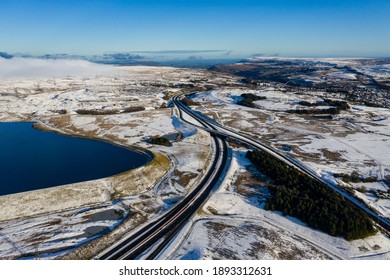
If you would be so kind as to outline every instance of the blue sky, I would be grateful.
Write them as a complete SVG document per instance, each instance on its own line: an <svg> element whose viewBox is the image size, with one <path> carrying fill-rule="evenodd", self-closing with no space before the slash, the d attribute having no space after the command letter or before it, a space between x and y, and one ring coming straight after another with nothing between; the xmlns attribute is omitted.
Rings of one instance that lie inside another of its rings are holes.
<svg viewBox="0 0 390 280"><path fill-rule="evenodd" d="M139 1L37 0L0 0L0 51L38 54L49 53L98 54L106 52L178 50L232 50L231 55L248 55L253 53L272 54L279 54L283 56L390 56L390 0L370 1L323 0L313 1L304 0L288 1L284 0L256 1L245 0L233 1L226 0L170 1Z"/></svg>

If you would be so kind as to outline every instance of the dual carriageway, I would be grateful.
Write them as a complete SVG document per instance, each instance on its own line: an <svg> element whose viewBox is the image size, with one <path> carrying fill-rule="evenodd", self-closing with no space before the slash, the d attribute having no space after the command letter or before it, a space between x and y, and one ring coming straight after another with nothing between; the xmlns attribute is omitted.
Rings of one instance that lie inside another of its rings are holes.
<svg viewBox="0 0 390 280"><path fill-rule="evenodd" d="M229 139L242 144L250 148L262 150L270 154L302 172L314 179L328 186L346 198L347 200L363 210L376 222L390 232L390 221L376 213L370 209L360 201L341 190L337 186L330 183L322 178L315 172L300 162L288 156L265 144L255 140L250 136L223 126L200 113L189 108L180 101L182 95L174 96L172 101L178 110L180 119L185 122L209 132L212 137L212 142L214 149L214 157L205 174L201 181L180 201L172 208L152 221L141 227L112 246L96 257L98 259L136 259L141 258L152 259L157 258L159 254L173 239L179 231L192 216L208 198L212 190L220 181L225 174L228 163L228 149L226 141ZM200 125L194 124L187 120L185 114L196 120Z"/></svg>

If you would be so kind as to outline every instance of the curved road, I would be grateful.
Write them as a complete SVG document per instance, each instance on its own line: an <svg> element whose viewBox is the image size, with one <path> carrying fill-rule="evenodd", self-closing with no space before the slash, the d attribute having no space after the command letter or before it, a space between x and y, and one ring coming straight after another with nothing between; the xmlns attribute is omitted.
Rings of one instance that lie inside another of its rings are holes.
<svg viewBox="0 0 390 280"><path fill-rule="evenodd" d="M250 136L244 133L235 131L229 128L223 126L215 121L210 119L199 112L194 111L180 102L179 98L184 95L180 95L173 98L175 105L188 114L197 119L200 119L207 123L211 124L212 128L204 128L211 133L228 138L233 139L255 149L262 150L270 154L302 172L314 179L328 186L341 195L350 202L364 211L376 222L388 231L390 231L390 221L372 210L359 200L343 191L335 185L325 180L312 170L301 162L284 154L265 144L255 140Z"/></svg>
<svg viewBox="0 0 390 280"><path fill-rule="evenodd" d="M165 247L181 228L205 201L213 188L218 183L226 165L228 155L226 142L220 136L213 136L214 152L214 157L213 162L200 182L188 195L177 204L165 213L136 231L122 239L99 255L94 258L97 259L115 260L124 259L137 259L153 247L152 252L148 252L148 258L153 259ZM196 117L197 121L203 125L207 129L213 129L213 126ZM153 248L157 244L157 248Z"/></svg>
<svg viewBox="0 0 390 280"><path fill-rule="evenodd" d="M180 98L185 95L179 95L172 98L172 101L179 111L179 117L185 122L207 131L211 134L215 148L213 161L206 174L198 185L188 195L172 208L162 215L121 240L96 257L98 259L134 259L138 258L147 252L147 259L154 259L176 235L181 228L206 200L214 186L219 182L220 178L223 174L227 160L227 145L225 139L229 138L242 143L247 146L264 151L270 154L318 181L327 185L365 212L386 230L390 231L390 221L371 210L363 203L341 190L337 186L326 181L315 172L297 160L287 156L281 153L272 147L255 140L250 136L223 126L215 121L200 113L192 110L181 102ZM184 118L183 112L195 119L201 126L192 123Z"/></svg>

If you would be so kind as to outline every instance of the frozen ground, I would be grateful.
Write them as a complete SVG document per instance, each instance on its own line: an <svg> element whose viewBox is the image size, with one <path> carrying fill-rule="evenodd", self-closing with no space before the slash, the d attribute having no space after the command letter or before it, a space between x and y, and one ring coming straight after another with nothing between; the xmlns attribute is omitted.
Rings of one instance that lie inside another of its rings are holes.
<svg viewBox="0 0 390 280"><path fill-rule="evenodd" d="M202 92L193 99L201 104L193 107L203 112L223 124L251 134L302 161L327 179L335 181L333 174L338 173L349 174L353 171L357 171L361 177L375 177L379 182L365 183L344 183L337 179L340 184L354 188L355 194L383 216L390 217L390 199L376 197L373 193L378 190L386 192L390 189L383 180L390 177L390 162L387 156L390 152L389 125L390 113L389 109L373 108L352 104L350 110L344 111L332 120L315 119L299 115L287 113L287 110L305 108L297 103L302 100L314 103L328 97L308 92L296 94L268 85L264 85L255 90L235 88L218 89L208 92ZM225 185L205 204L203 208L172 245L162 256L174 259L256 259L260 258L273 259L321 259L326 258L339 259L390 259L390 239L380 232L374 236L360 240L349 242L341 238L336 238L310 228L293 218L283 217L281 214L263 210L266 194L265 187L252 182L245 184L238 174L245 173L244 167L250 164L242 159L242 154L235 153L236 164ZM255 102L256 108L243 107L235 104L242 93L251 93L268 98Z"/></svg>
<svg viewBox="0 0 390 280"><path fill-rule="evenodd" d="M378 189L385 192L389 190L388 181L390 177L390 132L390 110L383 108L373 108L350 103L351 108L335 116L332 120L318 119L307 116L287 113L287 110L306 108L297 103L302 100L312 102L320 101L327 95L320 96L309 92L297 94L266 85L255 90L239 89L220 89L202 93L194 99L202 104L197 108L223 124L246 132L281 149L290 155L302 161L328 180L335 180L332 175L341 173L349 174L356 170L362 178L372 177L380 182L370 183L345 184L338 180L342 184L358 190L366 189L365 193L356 191L354 193L385 217L390 217L390 199L373 197L373 192ZM261 96L266 96L265 100L255 101L256 108L252 108L236 105L236 100L243 93L251 93Z"/></svg>
<svg viewBox="0 0 390 280"><path fill-rule="evenodd" d="M248 177L248 170L252 169L250 162L244 156L246 150L236 150L233 154L232 164L226 179L217 192L213 194L208 201L172 244L160 257L172 259L390 259L390 238L380 233L364 239L350 242L344 239L330 236L319 231L313 230L298 220L287 216L282 216L279 212L264 211L264 202L267 195L266 183L262 184Z"/></svg>
<svg viewBox="0 0 390 280"><path fill-rule="evenodd" d="M306 116L286 113L291 109L302 109L298 102L302 100L316 102L328 97L326 93L289 92L279 85L264 84L254 89L238 83L237 79L228 75L193 69L178 69L167 67L121 67L103 66L77 61L51 61L47 62L0 60L0 121L36 121L40 128L65 134L96 138L128 146L135 146L151 150L157 155L155 165L110 178L16 195L0 197L0 258L48 258L89 259L133 229L172 206L197 182L211 155L210 139L208 135L183 123L178 119L176 109L166 108L169 98L174 94L196 90L202 92L194 99L201 104L193 107L223 124L250 134L300 160L331 181L334 174L356 171L363 177L376 177L377 183L344 183L346 187L353 188L356 195L387 218L390 214L390 199L376 196L377 191L387 192L389 188L384 180L390 177L389 146L390 114L388 109L371 108L355 104L331 120L316 119ZM268 192L267 183L252 179L253 170L244 156L245 150L234 150L232 164L225 181L176 239L160 257L171 259L390 259L390 239L380 232L372 237L350 242L311 229L297 220L263 209ZM255 102L256 109L236 105L242 93L251 93L268 98ZM147 142L151 136L180 135L169 147L152 145ZM344 59L323 60L341 66L358 66L355 62ZM354 77L341 71L329 77L347 80ZM382 73L387 72L372 67L358 71ZM205 90L212 87L216 90Z"/></svg>
<svg viewBox="0 0 390 280"><path fill-rule="evenodd" d="M211 156L210 140L208 134L199 131L181 122L171 108L165 108L170 94L182 91L179 85L190 80L203 79L209 74L203 71L160 67L119 67L97 65L81 61L38 61L18 60L0 61L0 74L3 79L0 85L0 121L36 121L39 128L68 135L97 138L127 146L135 146L148 149L155 153L155 160L144 167L109 178L0 197L0 258L8 259L21 258L91 258L122 235L168 208L185 194L196 181ZM179 139L173 142L171 147L158 146L147 143L150 137L177 134ZM114 230L100 238L102 234Z"/></svg>
<svg viewBox="0 0 390 280"><path fill-rule="evenodd" d="M102 205L95 207L64 211L58 213L45 216L39 216L26 219L19 219L0 223L0 251L1 259L6 259L23 258L27 259L52 257L62 252L81 245L97 237L103 233L111 230L121 222L129 213L129 208L117 202L116 204Z"/></svg>

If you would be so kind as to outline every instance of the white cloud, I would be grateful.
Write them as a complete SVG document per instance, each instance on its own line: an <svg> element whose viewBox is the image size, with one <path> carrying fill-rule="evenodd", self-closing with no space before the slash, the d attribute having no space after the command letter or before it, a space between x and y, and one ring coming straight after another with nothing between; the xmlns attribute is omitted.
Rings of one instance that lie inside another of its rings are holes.
<svg viewBox="0 0 390 280"><path fill-rule="evenodd" d="M115 67L113 66L97 64L82 60L65 60L61 59L57 60L47 59L17 58L8 59L0 58L0 79L36 78L47 78L71 76L79 76L86 77L98 74L107 74L115 72Z"/></svg>

